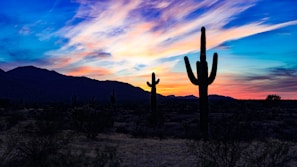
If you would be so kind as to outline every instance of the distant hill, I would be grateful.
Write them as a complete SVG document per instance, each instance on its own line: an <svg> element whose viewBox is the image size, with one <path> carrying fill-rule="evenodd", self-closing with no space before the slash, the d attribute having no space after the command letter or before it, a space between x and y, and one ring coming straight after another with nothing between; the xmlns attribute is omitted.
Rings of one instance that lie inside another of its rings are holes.
<svg viewBox="0 0 297 167"><path fill-rule="evenodd" d="M100 81L84 77L75 77L63 75L56 72L31 66L26 66L22 67L19 67L9 71L0 73L0 98L5 98L13 100L19 100L31 102L52 102L71 101L72 97L76 97L78 101L88 101L92 99L104 103L108 102L113 89L115 90L116 100L124 102L133 101L149 101L150 97L150 93L138 87L135 87L127 83L112 81Z"/></svg>
<svg viewBox="0 0 297 167"><path fill-rule="evenodd" d="M92 79L85 77L76 77L63 75L56 72L31 66L25 66L23 67L18 67L6 72L0 69L0 99L9 99L14 101L35 102L70 102L73 97L80 101L84 102L92 100L96 100L97 102L108 103L114 88L116 96L116 101L120 103L123 102L134 102L132 103L147 102L144 104L149 104L150 98L150 93L140 88L127 83L115 81L101 81ZM194 100L198 98L192 95L186 96L163 96L158 94L158 99L160 100L173 99ZM229 100L233 98L229 97L215 95L209 95L210 100L228 99Z"/></svg>
<svg viewBox="0 0 297 167"><path fill-rule="evenodd" d="M208 97L210 101L219 100L237 100L233 98L228 96L225 96L213 94L211 95L208 96Z"/></svg>
<svg viewBox="0 0 297 167"><path fill-rule="evenodd" d="M237 100L233 98L228 96L225 96L213 94L211 95L209 95L208 98L210 101L221 100ZM183 96L177 96L171 95L166 97L173 98L187 100L193 100L197 99L197 100L200 98L193 95Z"/></svg>
<svg viewBox="0 0 297 167"><path fill-rule="evenodd" d="M179 99L187 100L191 100L198 99L197 97L193 95L181 96L170 95L166 97L170 98Z"/></svg>
<svg viewBox="0 0 297 167"><path fill-rule="evenodd" d="M24 67L18 67L14 69L7 72L6 73L10 76L17 79L32 80L47 80L51 81L52 80L56 80L64 78L65 76L54 71L50 71L46 69L42 69L32 66L26 66Z"/></svg>

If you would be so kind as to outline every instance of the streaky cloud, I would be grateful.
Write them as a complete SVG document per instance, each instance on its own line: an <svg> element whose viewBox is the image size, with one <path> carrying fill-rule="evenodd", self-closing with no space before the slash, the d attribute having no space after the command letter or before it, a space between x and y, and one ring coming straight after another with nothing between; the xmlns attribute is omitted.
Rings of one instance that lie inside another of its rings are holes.
<svg viewBox="0 0 297 167"><path fill-rule="evenodd" d="M263 69L264 73L262 74L257 74L242 76L242 80L246 83L250 83L251 86L254 90L259 91L265 91L286 92L296 92L297 90L297 82L296 84L297 76L297 66L295 67L273 67L265 69Z"/></svg>

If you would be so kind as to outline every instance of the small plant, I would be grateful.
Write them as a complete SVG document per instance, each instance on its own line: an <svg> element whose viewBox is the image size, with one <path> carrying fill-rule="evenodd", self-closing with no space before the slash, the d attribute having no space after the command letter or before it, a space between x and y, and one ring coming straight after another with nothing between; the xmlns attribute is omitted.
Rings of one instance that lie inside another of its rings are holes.
<svg viewBox="0 0 297 167"><path fill-rule="evenodd" d="M291 163L297 160L297 152L295 148L294 150L294 144L285 141L281 141L273 139L269 139L262 142L257 142L251 143L248 149L244 152L243 157L246 166L251 166L260 167L267 166L280 167L284 167L291 166L288 164L293 164L295 163Z"/></svg>
<svg viewBox="0 0 297 167"><path fill-rule="evenodd" d="M97 111L91 107L85 106L86 107L77 108L73 109L72 114L72 118L74 129L78 132L83 132L86 136L86 137L91 139L95 139L98 133L102 132L106 129L111 128L113 127L114 121L112 116L109 112L105 111Z"/></svg>
<svg viewBox="0 0 297 167"><path fill-rule="evenodd" d="M215 52L213 58L213 63L211 73L209 77L208 76L208 66L206 60L206 40L205 29L203 26L201 29L201 40L200 61L196 62L197 73L197 77L195 77L192 70L187 56L184 57L184 59L188 76L193 85L198 85L199 87L199 96L200 116L200 131L201 131L204 138L208 138L208 85L212 84L215 79L216 76L218 56Z"/></svg>
<svg viewBox="0 0 297 167"><path fill-rule="evenodd" d="M232 141L228 141L214 140L204 141L200 140L202 141L194 141L193 143L189 143L189 151L191 151L196 156L197 160L197 166L202 167L228 167L239 166L239 163L241 159L241 155L242 153L248 145L245 143L238 142Z"/></svg>
<svg viewBox="0 0 297 167"><path fill-rule="evenodd" d="M284 167L291 166L296 163L297 157L295 143L286 142L273 139L266 139L263 141L251 141L247 142L243 141L223 141L221 140L195 141L191 143L188 143L189 151L193 153L196 157L197 162L197 166L204 167L229 167L233 166L246 167L254 166L252 167Z"/></svg>
<svg viewBox="0 0 297 167"><path fill-rule="evenodd" d="M26 166L30 167L47 166L52 166L50 165L54 157L58 154L60 149L69 143L65 143L65 140L58 139L57 137L33 137L19 143L16 149L17 153L17 155L14 160L12 166Z"/></svg>
<svg viewBox="0 0 297 167"><path fill-rule="evenodd" d="M16 150L18 142L20 139L17 135L11 134L7 134L5 141L0 139L0 166L9 166L9 163L14 160Z"/></svg>
<svg viewBox="0 0 297 167"><path fill-rule="evenodd" d="M110 146L106 145L101 149L97 148L95 150L96 152L96 156L94 162L93 160L93 165L96 166L100 166L104 167L105 166L116 167L120 166L120 165L122 161L118 156L117 153L117 147L113 146Z"/></svg>

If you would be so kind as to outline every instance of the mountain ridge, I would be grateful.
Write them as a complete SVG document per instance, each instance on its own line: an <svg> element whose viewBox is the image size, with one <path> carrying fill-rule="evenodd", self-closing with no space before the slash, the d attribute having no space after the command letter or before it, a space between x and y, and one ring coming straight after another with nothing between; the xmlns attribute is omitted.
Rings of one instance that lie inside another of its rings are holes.
<svg viewBox="0 0 297 167"><path fill-rule="evenodd" d="M6 72L8 74L11 76L28 79L45 79L47 80L58 79L64 76L66 76L61 74L55 71L51 71L46 69L40 68L33 66L20 66L22 67L17 67L13 69ZM32 78L33 77L37 77L36 78ZM30 77L32 77L31 78L27 78Z"/></svg>
<svg viewBox="0 0 297 167"><path fill-rule="evenodd" d="M75 97L80 101L88 101L92 99L105 103L109 102L110 96L113 90L115 90L117 101L131 101L135 100L135 102L140 101L148 101L150 97L150 93L132 85L131 84L117 81L109 81L111 80L103 81L97 80L86 77L81 77L69 76L45 69L32 66L23 66L12 69L6 72L2 70L0 77L0 98L9 99L18 101L18 100L30 102L57 102L66 101L70 102L73 97Z"/></svg>
<svg viewBox="0 0 297 167"><path fill-rule="evenodd" d="M135 103L140 102L145 102L149 105L150 97L150 92L146 91L139 87L134 86L128 83L111 80L102 81L82 76L83 77L70 76L64 75L52 70L45 69L32 66L21 66L5 72L0 70L0 98L9 99L16 101L39 102L60 102L64 101L70 102L73 97L80 101L89 101L93 99L103 103L108 103L113 90L115 90L116 98L117 102L131 102ZM182 96L173 96L175 95L165 96L158 94L158 99L162 100L171 98L189 100L198 99L195 95ZM216 95L216 99L223 99L225 96ZM208 96L211 100L212 95Z"/></svg>

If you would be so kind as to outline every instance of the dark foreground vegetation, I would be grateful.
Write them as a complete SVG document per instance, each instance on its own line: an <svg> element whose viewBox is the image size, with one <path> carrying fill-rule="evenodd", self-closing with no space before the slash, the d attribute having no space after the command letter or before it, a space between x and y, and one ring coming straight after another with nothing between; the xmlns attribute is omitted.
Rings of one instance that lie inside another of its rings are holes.
<svg viewBox="0 0 297 167"><path fill-rule="evenodd" d="M70 105L60 104L43 105L21 104L2 104L0 111L0 166L138 166L127 162L127 154L119 153L118 149L123 143L114 143L109 139L99 137L103 134L124 134L138 141L148 139L161 140L165 143L170 140L186 140L188 155L194 156L194 164L198 166L296 166L297 144L297 101L282 100L278 101L236 100L213 100L209 102L209 140L201 139L199 128L200 124L197 100L173 99L159 104L157 108L159 114L158 123L152 119L149 106L138 104L114 104L99 105L95 103L90 103Z"/></svg>

